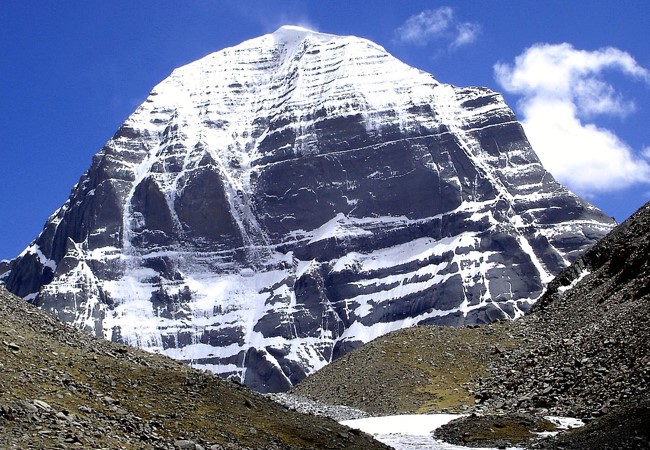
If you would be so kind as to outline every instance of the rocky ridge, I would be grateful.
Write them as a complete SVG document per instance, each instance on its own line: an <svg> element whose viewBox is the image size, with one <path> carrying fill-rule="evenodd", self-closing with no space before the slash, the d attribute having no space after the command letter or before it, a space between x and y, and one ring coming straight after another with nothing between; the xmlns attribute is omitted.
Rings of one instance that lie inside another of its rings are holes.
<svg viewBox="0 0 650 450"><path fill-rule="evenodd" d="M513 326L523 342L490 367L491 376L482 383L478 396L492 408L503 406L503 402L517 408L543 408L555 413L585 417L597 417L608 413L621 403L650 397L650 333L647 325L650 321L650 204L646 204L605 238L591 248L571 266L557 276L530 315L520 322L515 322Z"/></svg>
<svg viewBox="0 0 650 450"><path fill-rule="evenodd" d="M0 288L0 449L42 448L145 449L189 450L341 448L388 449L364 434L340 425L331 419L297 413L236 383L226 381L207 372L194 369L163 356L152 354L92 337L39 310Z"/></svg>

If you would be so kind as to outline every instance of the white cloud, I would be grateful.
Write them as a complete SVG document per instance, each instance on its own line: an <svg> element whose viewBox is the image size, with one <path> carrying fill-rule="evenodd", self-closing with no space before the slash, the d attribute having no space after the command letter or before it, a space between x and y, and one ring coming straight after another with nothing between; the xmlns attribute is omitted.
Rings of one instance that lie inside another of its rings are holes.
<svg viewBox="0 0 650 450"><path fill-rule="evenodd" d="M451 50L471 43L475 41L479 33L481 28L479 24L470 22L458 22L455 16L454 9L448 6L444 6L437 9L423 11L408 18L403 25L396 29L395 33L399 41L406 44L411 44L423 46L434 40L447 41Z"/></svg>
<svg viewBox="0 0 650 450"><path fill-rule="evenodd" d="M476 39L481 29L480 25L476 23L464 22L456 25L456 35L454 40L451 44L451 48L457 48L461 46L473 43Z"/></svg>
<svg viewBox="0 0 650 450"><path fill-rule="evenodd" d="M303 16L291 16L285 13L281 13L277 14L269 15L260 19L267 33L270 33L285 25L292 25L308 29L315 32L319 30L318 26L308 18Z"/></svg>
<svg viewBox="0 0 650 450"><path fill-rule="evenodd" d="M635 151L612 131L595 125L594 120L601 115L623 117L635 111L634 102L623 98L613 85L603 79L604 72L614 70L629 78L638 79L650 84L650 72L638 64L630 54L614 48L605 48L594 51L575 50L570 44L565 43L560 45L536 44L517 56L513 64L499 63L494 66L495 76L499 84L507 91L521 96L518 106L522 115L522 124L533 147L547 169L560 181L580 193L588 196L596 193L622 189L638 183L650 183L650 151Z"/></svg>

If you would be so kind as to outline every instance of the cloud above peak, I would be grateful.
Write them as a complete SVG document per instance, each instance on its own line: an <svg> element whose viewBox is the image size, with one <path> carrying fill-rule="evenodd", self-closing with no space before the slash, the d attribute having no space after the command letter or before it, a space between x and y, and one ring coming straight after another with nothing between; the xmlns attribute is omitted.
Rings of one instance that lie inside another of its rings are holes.
<svg viewBox="0 0 650 450"><path fill-rule="evenodd" d="M650 163L647 152L634 150L611 130L598 126L596 122L600 116L612 116L622 118L635 111L634 101L624 98L612 83L607 81L607 75L615 73L627 79L641 81L650 87L650 71L640 66L629 53L609 47L593 51L580 50L567 43L559 44L535 44L516 57L512 64L500 62L494 66L495 78L505 91L520 96L518 107L526 133L533 147L545 166L557 179L583 195L589 196L599 193L626 188L639 183L648 183L650 179Z"/></svg>
<svg viewBox="0 0 650 450"><path fill-rule="evenodd" d="M404 24L395 30L395 34L398 41L405 44L424 46L433 41L447 42L450 50L466 45L470 44L475 41L481 30L480 24L470 22L460 22L456 19L454 9L448 6L444 6L436 9L426 10L410 17L404 22Z"/></svg>

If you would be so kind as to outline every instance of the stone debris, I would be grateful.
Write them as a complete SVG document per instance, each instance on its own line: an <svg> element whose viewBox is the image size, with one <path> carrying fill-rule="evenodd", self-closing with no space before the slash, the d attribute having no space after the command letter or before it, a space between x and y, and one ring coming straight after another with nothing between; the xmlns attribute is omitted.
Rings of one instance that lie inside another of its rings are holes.
<svg viewBox="0 0 650 450"><path fill-rule="evenodd" d="M547 413L592 419L602 416L632 399L640 400L650 397L650 261L650 204L647 204L607 237L597 244L553 281L530 315L512 324L512 332L520 343L502 359L495 359L490 369L491 374L476 385L477 397L486 410L500 412L510 411ZM565 290L576 279L581 280L571 288Z"/></svg>
<svg viewBox="0 0 650 450"><path fill-rule="evenodd" d="M288 408L299 412L305 414L328 417L338 422L349 420L371 417L372 415L362 410L342 405L332 405L313 400L301 395L285 393L276 393L274 394L267 394L267 396Z"/></svg>

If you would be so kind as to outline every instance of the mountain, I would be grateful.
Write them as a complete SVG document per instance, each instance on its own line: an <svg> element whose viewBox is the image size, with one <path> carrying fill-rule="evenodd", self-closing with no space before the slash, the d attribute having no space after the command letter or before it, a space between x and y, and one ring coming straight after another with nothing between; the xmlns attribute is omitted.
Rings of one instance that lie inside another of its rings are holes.
<svg viewBox="0 0 650 450"><path fill-rule="evenodd" d="M586 426L540 444L544 448L585 449L644 449L650 446L650 270L650 206L649 202L557 275L527 316L515 321L503 322L477 327L449 328L423 326L400 330L383 336L349 353L310 376L293 388L293 393L329 403L348 405L378 414L393 414L434 412L497 413L501 417L520 413L579 417L589 422Z"/></svg>
<svg viewBox="0 0 650 450"><path fill-rule="evenodd" d="M82 329L108 339L149 349L238 380L260 391L283 391L327 363L379 335L414 324L464 325L521 316L542 293L547 282L614 226L612 219L559 185L540 163L517 120L500 95L485 88L462 88L438 82L433 76L399 62L378 45L361 38L335 36L289 26L212 54L178 69L158 85L97 154L63 206L48 219L42 232L22 253L3 268L0 278L10 291Z"/></svg>
<svg viewBox="0 0 650 450"><path fill-rule="evenodd" d="M186 366L168 358L96 338L67 325L0 288L0 447L10 449L81 448L198 449L297 449L313 448L388 449L363 434L321 417L298 414L240 385Z"/></svg>

